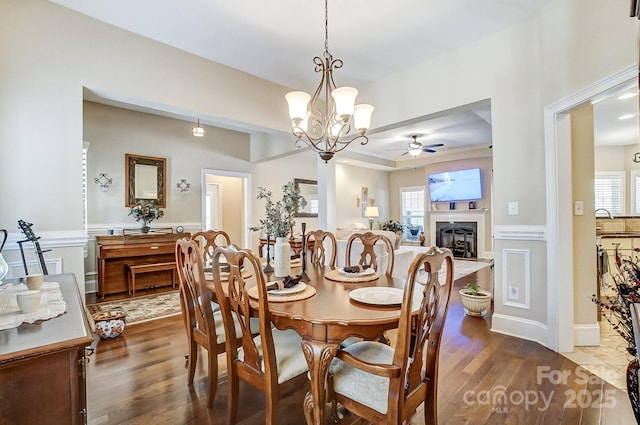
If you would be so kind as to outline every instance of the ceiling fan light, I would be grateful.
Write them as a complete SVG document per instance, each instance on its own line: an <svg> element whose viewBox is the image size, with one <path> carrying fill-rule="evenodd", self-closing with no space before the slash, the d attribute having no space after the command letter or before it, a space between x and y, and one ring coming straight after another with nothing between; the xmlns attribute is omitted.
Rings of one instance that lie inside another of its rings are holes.
<svg viewBox="0 0 640 425"><path fill-rule="evenodd" d="M332 90L331 95L335 101L336 115L340 116L346 122L350 116L354 114L354 109L355 99L358 93L358 90L352 87L339 87Z"/></svg>
<svg viewBox="0 0 640 425"><path fill-rule="evenodd" d="M422 152L422 149L418 148L414 149L412 149L408 150L408 152L411 156L415 157L419 156Z"/></svg>
<svg viewBox="0 0 640 425"><path fill-rule="evenodd" d="M291 119L295 121L297 119L303 121L307 115L307 106L311 98L311 96L307 93L299 91L294 91L286 94L285 98L289 106L289 114Z"/></svg>
<svg viewBox="0 0 640 425"><path fill-rule="evenodd" d="M356 128L361 131L369 129L370 126L372 113L374 109L373 105L365 104L359 104L354 106L354 124Z"/></svg>

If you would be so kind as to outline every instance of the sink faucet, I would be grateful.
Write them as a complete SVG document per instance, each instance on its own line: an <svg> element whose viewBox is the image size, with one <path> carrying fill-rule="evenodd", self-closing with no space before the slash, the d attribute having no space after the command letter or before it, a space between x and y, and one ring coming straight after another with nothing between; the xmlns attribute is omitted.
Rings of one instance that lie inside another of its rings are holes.
<svg viewBox="0 0 640 425"><path fill-rule="evenodd" d="M598 212L603 211L607 214L608 218L611 219L613 218L611 214L607 209L603 208L599 208L595 210L595 214L597 217Z"/></svg>

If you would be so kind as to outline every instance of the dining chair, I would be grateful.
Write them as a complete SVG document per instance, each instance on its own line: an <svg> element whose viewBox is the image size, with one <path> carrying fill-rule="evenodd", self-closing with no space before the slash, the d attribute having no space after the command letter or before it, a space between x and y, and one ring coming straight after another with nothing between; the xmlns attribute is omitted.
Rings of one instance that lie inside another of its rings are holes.
<svg viewBox="0 0 640 425"><path fill-rule="evenodd" d="M441 339L453 281L453 255L449 249L432 247L427 252L418 254L411 264L403 293L397 337L394 347L376 341L359 341L339 350L330 364L327 393L332 405L332 413L337 419L338 403L354 414L371 423L402 424L413 416L420 405L424 403L424 418L426 424L437 425L437 394L439 354ZM441 286L437 276L444 263L446 267L446 280ZM429 274L422 288L423 279L417 284L418 275L425 272Z"/></svg>
<svg viewBox="0 0 640 425"><path fill-rule="evenodd" d="M259 258L251 250L239 249L231 244L229 247L217 247L213 258L214 281L215 289L219 300L225 299L220 304L226 331L229 335L233 325L233 318L236 317L242 331L240 339L226 339L228 386L228 424L236 424L239 396L239 380L241 379L264 393L266 406L265 424L279 424L279 400L284 396L308 384L307 376L308 366L302 350L302 339L294 330L281 331L272 327L268 301L266 281ZM223 287L218 267L221 257L225 257L230 269L226 294ZM260 327L259 336L252 335L249 324L250 317L258 315ZM250 286L257 286L257 297L254 301L257 305L252 307L249 292ZM242 266L253 273L252 281L247 283L240 270Z"/></svg>
<svg viewBox="0 0 640 425"><path fill-rule="evenodd" d="M311 254L309 260L312 265L328 265L332 267L336 267L337 248L337 244L335 236L333 233L321 230L307 232L305 246L311 250ZM329 250L330 257L327 253L327 247ZM328 246L325 246L325 240L326 242Z"/></svg>
<svg viewBox="0 0 640 425"><path fill-rule="evenodd" d="M187 330L188 348L187 360L188 376L188 385L193 383L198 356L198 346L202 346L208 353L208 406L212 408L217 388L218 368L217 355L224 352L226 347L223 321L220 311L213 312L214 293L205 285L204 264L201 249L195 241L184 238L180 238L176 243L176 262L180 284L180 297L183 316Z"/></svg>
<svg viewBox="0 0 640 425"><path fill-rule="evenodd" d="M205 266L209 264L213 256L214 249L220 246L227 246L231 244L231 240L229 236L225 231L219 230L209 230L205 231L200 231L192 234L191 239L196 241L199 245L203 253L203 257L205 264Z"/></svg>
<svg viewBox="0 0 640 425"><path fill-rule="evenodd" d="M394 246L390 239L384 235L371 232L366 232L364 233L355 233L351 234L347 242L345 262L346 266L351 266L351 252L356 241L360 241L362 244L362 251L361 251L358 263L360 265L370 265L378 272L378 256L373 248L379 241L385 249L388 255L388 258L386 262L386 270L383 271L388 277L393 273L394 261Z"/></svg>

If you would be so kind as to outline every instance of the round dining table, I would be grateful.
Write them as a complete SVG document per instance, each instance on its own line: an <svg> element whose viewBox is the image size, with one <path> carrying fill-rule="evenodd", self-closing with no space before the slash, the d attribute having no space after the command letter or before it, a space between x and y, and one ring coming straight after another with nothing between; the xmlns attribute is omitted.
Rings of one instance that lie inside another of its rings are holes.
<svg viewBox="0 0 640 425"><path fill-rule="evenodd" d="M308 265L305 271L309 279L305 283L315 288L315 294L309 298L285 302L270 302L269 306L273 324L280 330L293 329L302 337L302 348L309 367L310 375L310 390L304 398L304 412L308 424L324 424L326 397L327 372L341 342L350 337L358 337L370 340L377 340L385 330L397 328L400 314L400 303L380 306L351 300L350 293L354 289L370 287L390 287L403 288L405 280L381 274L372 280L357 282L344 282L334 280L339 274L329 266L316 266ZM292 268L292 275L301 273L301 267ZM278 279L267 273L267 281L273 281ZM422 285L416 285L416 290L421 290ZM325 277L329 272L332 279ZM420 306L418 300L416 308Z"/></svg>

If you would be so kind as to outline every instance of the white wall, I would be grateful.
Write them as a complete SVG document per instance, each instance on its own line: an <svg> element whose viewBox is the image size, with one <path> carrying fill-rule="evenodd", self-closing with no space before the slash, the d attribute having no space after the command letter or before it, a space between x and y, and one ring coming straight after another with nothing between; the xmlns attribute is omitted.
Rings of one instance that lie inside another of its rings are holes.
<svg viewBox="0 0 640 425"><path fill-rule="evenodd" d="M336 228L347 227L354 225L359 225L368 229L369 219L362 217L362 205L357 203L357 198L361 198L362 187L367 187L370 200L375 199L375 206L378 206L380 217L374 220L374 229L377 228L379 222L385 221L390 217L389 212L390 205L389 188L389 172L352 166L339 163L336 166L336 209L337 213L336 220Z"/></svg>

